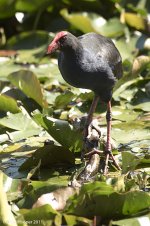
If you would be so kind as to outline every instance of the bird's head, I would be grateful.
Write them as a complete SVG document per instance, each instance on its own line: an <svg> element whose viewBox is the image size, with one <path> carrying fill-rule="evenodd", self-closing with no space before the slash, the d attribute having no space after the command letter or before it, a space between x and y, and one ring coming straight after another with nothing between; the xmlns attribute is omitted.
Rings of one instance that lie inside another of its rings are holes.
<svg viewBox="0 0 150 226"><path fill-rule="evenodd" d="M50 54L54 52L58 49L60 49L63 45L67 37L68 33L67 31L62 31L58 33L53 40L49 45L47 50L47 54Z"/></svg>

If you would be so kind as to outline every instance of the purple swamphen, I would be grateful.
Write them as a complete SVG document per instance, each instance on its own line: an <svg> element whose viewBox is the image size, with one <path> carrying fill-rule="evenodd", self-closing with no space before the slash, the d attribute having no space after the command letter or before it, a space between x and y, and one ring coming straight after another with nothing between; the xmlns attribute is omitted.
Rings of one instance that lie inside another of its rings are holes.
<svg viewBox="0 0 150 226"><path fill-rule="evenodd" d="M95 94L87 119L84 131L84 138L86 138L88 134L88 127L92 120L92 117L96 107L99 99L108 104L107 105L107 111L106 115L107 125L107 140L105 153L106 157L104 172L106 175L107 171L108 161L110 157L119 169L120 169L113 156L111 150L111 119L112 121L111 112L111 105L112 91L117 79L121 78L122 74L122 60L119 52L115 46L111 39L105 37L99 34L93 33L88 33L78 37L76 37L72 34L66 31L60 31L55 37L48 47L47 53L50 54L57 50L60 51L58 59L58 64L60 72L65 81L71 85L75 87L88 89L92 90Z"/></svg>

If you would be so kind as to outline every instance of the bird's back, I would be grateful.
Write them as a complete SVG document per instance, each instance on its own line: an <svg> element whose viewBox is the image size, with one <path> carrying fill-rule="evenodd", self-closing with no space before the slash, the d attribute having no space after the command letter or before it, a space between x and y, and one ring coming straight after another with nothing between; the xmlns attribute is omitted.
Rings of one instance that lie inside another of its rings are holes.
<svg viewBox="0 0 150 226"><path fill-rule="evenodd" d="M93 90L96 94L100 96L102 100L106 101L106 102L110 100L112 95L112 90L116 82L116 78L119 79L122 75L122 66L121 57L117 49L113 43L110 39L98 34L94 33L88 33L77 38L71 34L68 34L65 44L61 50L59 55L58 62L59 68L62 75L65 80L71 85L80 88L84 88Z"/></svg>
<svg viewBox="0 0 150 226"><path fill-rule="evenodd" d="M107 38L99 34L93 33L89 33L78 37L78 39L82 45L85 50L86 48L88 52L88 49L93 56L94 56L96 61L99 62L99 60L102 61L106 62L113 72L115 78L116 77L118 79L122 77L122 60L119 52L110 38Z"/></svg>

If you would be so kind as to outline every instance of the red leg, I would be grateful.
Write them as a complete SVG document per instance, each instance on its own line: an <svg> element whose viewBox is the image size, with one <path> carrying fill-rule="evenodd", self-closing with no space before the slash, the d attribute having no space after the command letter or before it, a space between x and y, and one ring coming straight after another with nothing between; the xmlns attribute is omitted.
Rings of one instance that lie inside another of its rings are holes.
<svg viewBox="0 0 150 226"><path fill-rule="evenodd" d="M107 140L105 153L106 157L104 170L104 174L106 175L108 171L108 164L109 158L111 158L114 164L119 170L121 169L117 162L116 161L112 153L111 148L111 123L112 119L111 114L111 101L109 101L107 105L107 111L106 115L107 125ZM83 147L81 154L81 158L85 157L84 156L84 153L86 149L86 139L88 135L89 129L89 127L92 121L93 114L96 108L99 98L98 96L95 96L92 103L88 116L86 122L85 127L83 132L83 136L84 140ZM88 156L96 153L99 154L102 152L96 149L95 150L86 154L86 156Z"/></svg>
<svg viewBox="0 0 150 226"><path fill-rule="evenodd" d="M111 101L109 101L107 105L107 111L106 115L107 125L107 139L106 150L107 152L111 152L111 126L112 116L111 105Z"/></svg>
<svg viewBox="0 0 150 226"><path fill-rule="evenodd" d="M106 152L106 157L104 170L104 174L107 174L108 170L108 163L111 151L111 140L110 142L111 136L111 119L112 121L111 112L111 101L109 101L107 105L106 122L107 120L107 140L105 154Z"/></svg>
<svg viewBox="0 0 150 226"><path fill-rule="evenodd" d="M88 115L86 120L85 127L83 133L83 138L84 142L81 154L82 159L84 156L85 146L85 142L86 138L88 135L88 128L92 120L93 116L93 114L95 111L99 98L98 96L94 96L94 98L91 105Z"/></svg>
<svg viewBox="0 0 150 226"><path fill-rule="evenodd" d="M116 161L112 153L111 142L111 128L112 114L111 105L111 101L109 101L107 105L107 111L106 115L107 125L107 140L105 154L106 152L106 157L104 170L104 174L107 174L108 170L108 163L110 157L112 159L114 164L119 170L121 169L117 162Z"/></svg>
<svg viewBox="0 0 150 226"><path fill-rule="evenodd" d="M92 102L88 115L86 121L84 130L83 134L84 138L86 138L88 134L88 128L91 122L93 117L93 113L95 112L96 107L98 103L99 97L97 96L95 96Z"/></svg>

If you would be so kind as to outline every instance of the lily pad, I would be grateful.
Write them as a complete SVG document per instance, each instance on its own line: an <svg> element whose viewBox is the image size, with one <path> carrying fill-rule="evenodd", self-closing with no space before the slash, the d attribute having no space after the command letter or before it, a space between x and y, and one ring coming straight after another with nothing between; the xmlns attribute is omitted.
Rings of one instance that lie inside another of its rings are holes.
<svg viewBox="0 0 150 226"><path fill-rule="evenodd" d="M50 135L58 142L64 147L68 149L74 151L72 152L80 151L80 150L82 146L82 136L80 132L74 129L72 125L70 125L67 121L63 120L56 119L51 117L43 117L42 115L38 114L34 114L34 118L38 124L45 128Z"/></svg>
<svg viewBox="0 0 150 226"><path fill-rule="evenodd" d="M119 19L114 17L115 18L112 18L102 25L100 25L94 26L95 29L98 33L103 35L107 37L111 37L111 38L119 36L123 34L124 32L124 26L120 21ZM95 25L95 21L93 21L92 24Z"/></svg>
<svg viewBox="0 0 150 226"><path fill-rule="evenodd" d="M124 30L124 25L122 24L121 23L118 18L113 18L107 21L102 17L95 13L84 12L76 13L78 12L71 13L69 14L67 10L68 9L62 9L60 12L63 17L70 23L75 27L85 33L92 32L96 32L103 35L108 37L112 37L117 36L123 34Z"/></svg>
<svg viewBox="0 0 150 226"><path fill-rule="evenodd" d="M136 83L137 85L137 82L142 81L144 80L140 77L137 78L131 79L130 79L124 83L120 84L120 87L113 92L113 97L116 101L119 100L120 100L120 96L127 100L131 100L132 99L134 94L135 94L135 91L136 93L138 89L136 86L135 88L130 90L130 87L133 86L133 88ZM128 96L125 94L123 93L128 92L129 96Z"/></svg>
<svg viewBox="0 0 150 226"><path fill-rule="evenodd" d="M133 27L139 30L145 30L146 24L144 19L141 15L133 13L125 12L123 15L126 23L132 27Z"/></svg>
<svg viewBox="0 0 150 226"><path fill-rule="evenodd" d="M39 129L39 127L30 117L27 113L24 113L24 115L21 111L20 113L12 114L11 113L6 117L0 119L0 124L8 128L10 128L16 130L29 130L34 128L35 129Z"/></svg>
<svg viewBox="0 0 150 226"><path fill-rule="evenodd" d="M132 61L137 54L138 53L137 50L136 44L139 38L138 36L134 35L131 37L130 37L127 39L123 37L122 37L117 40L115 40L115 44L119 51L122 57L123 61L127 59L131 61ZM127 47L128 45L128 49Z"/></svg>
<svg viewBox="0 0 150 226"><path fill-rule="evenodd" d="M92 32L94 32L95 31L91 23L91 18L97 17L97 15L93 13L90 13L92 14L86 12L78 13L73 13L69 14L67 10L68 9L62 9L60 12L60 13L67 21L80 30L85 33Z"/></svg>
<svg viewBox="0 0 150 226"><path fill-rule="evenodd" d="M131 225L138 226L142 226L149 225L150 223L150 214L146 214L142 216L129 218L125 219L112 221L112 225L117 226L115 225L120 226L127 226Z"/></svg>
<svg viewBox="0 0 150 226"><path fill-rule="evenodd" d="M107 185L103 182L96 182L85 185L83 185L80 191L79 195L74 195L68 202L68 208L66 209L66 213L78 215L77 216L91 217L97 215L95 216L100 216L103 218L111 219L114 218L120 218L124 216L130 216L133 214L139 213L141 211L146 209L148 210L150 203L150 198L149 194L146 193L141 191L134 191L123 193L118 193L114 191L113 191L112 187Z"/></svg>
<svg viewBox="0 0 150 226"><path fill-rule="evenodd" d="M149 134L150 130L145 123L134 121L131 123L132 122L121 123L113 125L112 134L113 138L118 142L123 143L128 143L132 141L138 141L142 140L149 139Z"/></svg>
<svg viewBox="0 0 150 226"><path fill-rule="evenodd" d="M13 226L17 226L17 224L14 216L12 212L9 204L8 203L6 194L3 187L3 174L1 170L0 172L0 191L1 189L0 198L0 207L1 205L0 212L0 224L2 225Z"/></svg>
<svg viewBox="0 0 150 226"><path fill-rule="evenodd" d="M18 222L21 222L21 219L23 223L24 221L29 223L30 221L30 225L33 226L36 224L39 225L43 226L46 225L52 225L56 215L59 214L58 212L53 209L50 205L46 205L38 208L35 208L31 210L23 209L18 212L22 215L22 220L21 218L20 220L21 215L19 218L18 216Z"/></svg>
<svg viewBox="0 0 150 226"><path fill-rule="evenodd" d="M45 0L41 2L40 2L37 0L29 1L31 0L21 1L23 0L18 0L16 4L16 7L18 11L33 12L38 10L39 9L43 9L43 11L45 7L46 9L47 4L47 0Z"/></svg>
<svg viewBox="0 0 150 226"><path fill-rule="evenodd" d="M89 219L82 217L80 217L72 215L68 214L70 215L64 214L63 215L63 216L67 225L72 226L77 225L84 226L88 225L92 225L93 221Z"/></svg>
<svg viewBox="0 0 150 226"><path fill-rule="evenodd" d="M139 163L141 168L142 164L143 163L147 163L147 166L149 166L150 162L150 158L146 158L146 156L137 156L129 152L124 152L126 151L122 152L122 169L123 173L127 173L129 171L133 171L138 168ZM146 167L146 165L143 166Z"/></svg>
<svg viewBox="0 0 150 226"><path fill-rule="evenodd" d="M6 62L1 63L3 62L0 62L1 71L0 74L0 80L3 81L8 81L8 80L7 76L11 73L15 71L17 71L21 69L21 65L14 64L14 61L12 60L10 60Z"/></svg>
<svg viewBox="0 0 150 226"><path fill-rule="evenodd" d="M15 0L11 0L5 1L6 0L1 0L0 9L1 14L0 12L0 18L5 19L3 18L7 18L13 16L16 11L15 6L16 2Z"/></svg>
<svg viewBox="0 0 150 226"><path fill-rule="evenodd" d="M37 165L41 159L41 167L48 167L50 168L55 165L71 165L75 163L75 159L73 153L66 149L60 146L54 145L55 144L51 144L40 148L33 154L33 156L26 160L20 168L20 170L27 170L34 166L38 166Z"/></svg>
<svg viewBox="0 0 150 226"><path fill-rule="evenodd" d="M3 178L3 186L4 190L7 194L8 201L11 202L9 201L14 201L18 200L18 199L23 197L23 189L27 186L29 182L25 179L19 180L21 179L14 179L10 177L9 178L6 174L2 174L4 175Z"/></svg>
<svg viewBox="0 0 150 226"><path fill-rule="evenodd" d="M18 35L14 36L8 40L7 44L7 48L10 49L20 50L34 49L40 47L42 46L40 45L45 45L46 48L47 43L48 45L49 37L48 32L42 31L33 31L29 32L25 32L21 33Z"/></svg>
<svg viewBox="0 0 150 226"><path fill-rule="evenodd" d="M75 95L70 91L66 91L65 93L61 94L60 95L56 97L55 102L55 106L58 108L63 108L72 101L73 97L75 97Z"/></svg>
<svg viewBox="0 0 150 226"><path fill-rule="evenodd" d="M133 107L133 109L136 109L139 110L137 109L142 110L148 112L150 112L150 101L142 103L136 105L132 105Z"/></svg>
<svg viewBox="0 0 150 226"><path fill-rule="evenodd" d="M39 135L40 132L42 132L41 128L34 128L34 126L31 130L31 128L29 129L17 131L11 132L7 132L9 139L9 141L16 142L20 141L29 137L36 136L34 135Z"/></svg>
<svg viewBox="0 0 150 226"><path fill-rule="evenodd" d="M57 60L55 63L51 60L53 59L47 59L49 60L46 64L44 63L39 65L38 67L32 68L31 69L37 76L40 80L44 80L45 78L46 82L48 79L48 81L45 85L45 87L49 87L51 85L59 85L60 81L63 85L65 82L61 75L60 74L57 63Z"/></svg>
<svg viewBox="0 0 150 226"><path fill-rule="evenodd" d="M3 94L1 94L0 97L0 111L4 111L8 112L8 111L12 113L16 113L20 112L20 110L15 99L13 99L13 98Z"/></svg>
<svg viewBox="0 0 150 226"><path fill-rule="evenodd" d="M34 73L28 70L22 70L15 72L11 73L8 77L9 79L12 83L14 85L24 92L28 97L30 97L36 101L40 106L45 107L47 106L46 101L44 99L41 87L39 81Z"/></svg>
<svg viewBox="0 0 150 226"><path fill-rule="evenodd" d="M117 119L117 120L129 122L130 121L136 120L139 115L139 112L135 112L135 111L124 108L120 106L116 107L118 106L114 106L112 109L112 113L113 119Z"/></svg>

